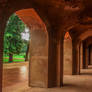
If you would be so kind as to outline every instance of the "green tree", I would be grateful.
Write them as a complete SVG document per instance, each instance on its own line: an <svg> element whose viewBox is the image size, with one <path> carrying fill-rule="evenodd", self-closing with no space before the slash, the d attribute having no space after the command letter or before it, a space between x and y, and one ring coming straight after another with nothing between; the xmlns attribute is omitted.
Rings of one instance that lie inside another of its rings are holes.
<svg viewBox="0 0 92 92"><path fill-rule="evenodd" d="M13 60L13 54L20 54L21 52L22 47L23 45L23 41L21 37L21 33L24 31L25 27L25 25L19 18L16 14L13 14L9 19L6 26L4 38L4 53L9 55L9 62L12 62Z"/></svg>

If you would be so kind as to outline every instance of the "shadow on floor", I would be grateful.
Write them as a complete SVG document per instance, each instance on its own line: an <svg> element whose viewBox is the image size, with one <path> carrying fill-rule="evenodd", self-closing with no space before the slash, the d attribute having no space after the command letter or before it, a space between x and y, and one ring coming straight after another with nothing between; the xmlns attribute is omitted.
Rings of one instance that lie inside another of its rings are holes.
<svg viewBox="0 0 92 92"><path fill-rule="evenodd" d="M65 84L64 82L63 87L73 87L71 88L77 87L77 85L71 84Z"/></svg>
<svg viewBox="0 0 92 92"><path fill-rule="evenodd" d="M80 75L88 75L92 76L92 73L80 73Z"/></svg>

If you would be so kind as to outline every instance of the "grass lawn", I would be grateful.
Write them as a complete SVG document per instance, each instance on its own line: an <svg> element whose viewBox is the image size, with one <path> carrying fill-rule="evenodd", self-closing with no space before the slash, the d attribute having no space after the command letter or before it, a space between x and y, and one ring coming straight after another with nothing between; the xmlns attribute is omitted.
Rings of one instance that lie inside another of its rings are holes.
<svg viewBox="0 0 92 92"><path fill-rule="evenodd" d="M25 60L24 55L25 57L25 53L18 55L13 55L13 62L24 62ZM3 58L3 62L6 63L8 63L9 57L9 56L4 54Z"/></svg>

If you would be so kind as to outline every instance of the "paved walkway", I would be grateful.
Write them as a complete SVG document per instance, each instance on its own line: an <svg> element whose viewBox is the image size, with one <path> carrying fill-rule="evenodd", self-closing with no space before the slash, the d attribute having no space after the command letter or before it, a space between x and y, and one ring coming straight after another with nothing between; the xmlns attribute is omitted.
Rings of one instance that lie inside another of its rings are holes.
<svg viewBox="0 0 92 92"><path fill-rule="evenodd" d="M19 64L17 63L15 64L10 64L4 65L3 80L3 92L92 92L92 66L89 66L89 69L86 69L81 71L81 75L67 76L68 75L64 76L64 86L60 88L47 88L49 89L43 88L32 88L28 87L28 63L23 63Z"/></svg>

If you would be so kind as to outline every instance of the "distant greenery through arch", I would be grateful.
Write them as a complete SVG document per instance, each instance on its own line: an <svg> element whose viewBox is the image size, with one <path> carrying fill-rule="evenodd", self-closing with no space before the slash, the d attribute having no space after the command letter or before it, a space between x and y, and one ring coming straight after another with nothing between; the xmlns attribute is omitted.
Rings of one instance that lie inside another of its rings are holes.
<svg viewBox="0 0 92 92"><path fill-rule="evenodd" d="M28 59L29 42L29 32L27 27L26 26L16 14L14 14L11 16L10 17L6 25L6 27L4 35L4 55L3 62L20 62L27 61Z"/></svg>

